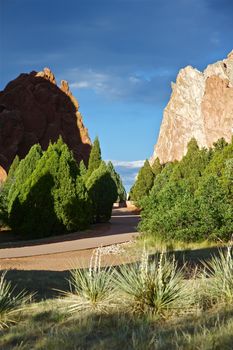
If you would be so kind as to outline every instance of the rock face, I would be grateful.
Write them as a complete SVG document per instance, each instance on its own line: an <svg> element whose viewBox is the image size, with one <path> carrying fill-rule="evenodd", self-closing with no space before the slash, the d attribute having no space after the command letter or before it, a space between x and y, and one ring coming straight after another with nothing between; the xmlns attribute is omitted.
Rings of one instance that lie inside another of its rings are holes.
<svg viewBox="0 0 233 350"><path fill-rule="evenodd" d="M21 159L27 154L31 146L36 143L40 143L43 149L46 149L50 141L56 141L60 135L72 151L77 161L84 160L87 164L91 148L91 142L88 134L88 130L84 127L81 115L79 111L79 104L70 91L68 83L62 80L60 89L56 84L54 75L49 68L45 68L42 72L32 72L29 74L22 74L17 78L9 83L4 90L0 92L0 179L4 178L14 158L18 154Z"/></svg>
<svg viewBox="0 0 233 350"><path fill-rule="evenodd" d="M233 133L233 51L223 60L210 65L205 69L203 73L190 66L180 70L177 77L176 84L172 83L172 92L170 100L164 111L162 124L160 130L159 137L151 161L153 162L157 156L162 163L181 159L186 152L187 148L187 144L192 137L195 137L200 147L211 147L219 138L224 137L226 141L230 141Z"/></svg>

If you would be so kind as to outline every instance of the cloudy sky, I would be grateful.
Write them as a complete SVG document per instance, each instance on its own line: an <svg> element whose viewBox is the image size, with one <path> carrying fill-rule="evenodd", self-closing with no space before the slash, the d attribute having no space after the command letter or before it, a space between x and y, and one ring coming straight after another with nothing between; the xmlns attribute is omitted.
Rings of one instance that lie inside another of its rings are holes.
<svg viewBox="0 0 233 350"><path fill-rule="evenodd" d="M157 138L162 117L162 113L171 93L170 82L175 80L178 70L189 64L202 70L207 64L223 58L233 49L233 0L227 0L18 0L0 0L0 89L22 72L29 72L33 70L40 70L47 66L51 68L58 81L62 79L68 80L72 91L79 101L85 124L88 128L92 139L98 134L102 147L103 158L114 160L129 186L141 162L135 163L151 156Z"/></svg>

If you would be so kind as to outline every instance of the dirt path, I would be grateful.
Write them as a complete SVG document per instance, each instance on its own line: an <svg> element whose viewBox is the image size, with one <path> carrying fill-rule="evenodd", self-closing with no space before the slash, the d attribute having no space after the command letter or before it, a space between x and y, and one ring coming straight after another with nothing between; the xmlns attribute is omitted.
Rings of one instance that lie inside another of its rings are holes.
<svg viewBox="0 0 233 350"><path fill-rule="evenodd" d="M61 271L70 269L78 259L78 265L87 266L94 248L102 247L130 241L134 239L138 234L136 227L139 221L139 216L135 214L125 207L120 209L114 209L110 224L96 226L91 230L87 230L85 238L85 233L76 233L56 238L26 242L12 243L20 246L12 248L0 248L0 269L35 270L46 270ZM120 256L113 256L107 255L103 257L103 263L110 263L115 264L119 263Z"/></svg>

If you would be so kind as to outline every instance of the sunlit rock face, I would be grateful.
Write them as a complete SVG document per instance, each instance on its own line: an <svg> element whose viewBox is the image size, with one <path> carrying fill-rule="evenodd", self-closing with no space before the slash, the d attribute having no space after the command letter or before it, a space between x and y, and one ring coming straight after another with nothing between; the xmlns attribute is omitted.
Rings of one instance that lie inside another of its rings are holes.
<svg viewBox="0 0 233 350"><path fill-rule="evenodd" d="M151 161L158 157L162 163L181 159L187 150L187 144L192 137L195 137L200 147L211 147L219 138L224 137L226 141L230 141L233 133L233 51L223 60L210 65L202 72L190 66L180 70L176 79L176 83L172 83L172 93L169 101L164 111L162 123L157 143Z"/></svg>
<svg viewBox="0 0 233 350"><path fill-rule="evenodd" d="M60 88L56 84L55 76L48 67L41 72L32 72L29 74L22 74L14 80L7 84L4 90L0 92L0 180L8 170L16 154L21 158L25 157L32 145L39 143L43 149L47 148L50 141L56 141L60 134L72 151L77 161L83 160L87 163L89 157L91 146L91 141L89 137L88 132L83 123L79 108L78 102L72 94L66 81L62 81Z"/></svg>

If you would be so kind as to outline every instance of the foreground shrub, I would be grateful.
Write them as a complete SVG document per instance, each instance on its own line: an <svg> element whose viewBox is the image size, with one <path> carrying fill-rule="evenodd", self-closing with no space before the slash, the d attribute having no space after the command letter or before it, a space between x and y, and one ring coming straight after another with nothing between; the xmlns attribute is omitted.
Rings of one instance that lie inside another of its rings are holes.
<svg viewBox="0 0 233 350"><path fill-rule="evenodd" d="M73 313L83 311L93 311L106 312L115 305L115 288L113 284L113 269L110 267L101 268L101 255L98 249L97 249L90 262L89 269L82 269L80 268L71 270L71 277L69 281L70 287L70 292L60 291L60 292L64 299L65 304L69 313Z"/></svg>
<svg viewBox="0 0 233 350"><path fill-rule="evenodd" d="M0 329L7 327L12 323L16 323L17 319L17 313L25 308L28 302L30 302L32 298L32 294L28 294L24 291L18 292L20 293L15 294L15 288L12 287L11 282L7 281L5 277L7 273L2 273L0 277Z"/></svg>
<svg viewBox="0 0 233 350"><path fill-rule="evenodd" d="M117 284L120 291L128 304L135 310L143 312L151 312L159 316L164 316L168 310L183 308L188 299L188 293L182 270L177 268L177 263L173 260L168 259L163 253L152 262L149 262L148 254L144 252L141 262L135 265L122 265L116 275Z"/></svg>

